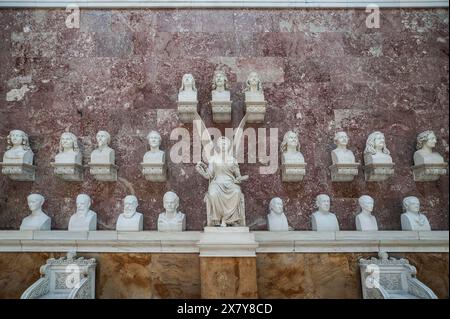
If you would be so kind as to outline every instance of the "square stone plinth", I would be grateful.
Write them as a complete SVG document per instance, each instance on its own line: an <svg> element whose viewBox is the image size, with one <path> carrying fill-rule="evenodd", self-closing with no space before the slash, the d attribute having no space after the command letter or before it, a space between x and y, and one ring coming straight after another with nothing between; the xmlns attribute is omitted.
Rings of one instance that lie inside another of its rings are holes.
<svg viewBox="0 0 450 319"><path fill-rule="evenodd" d="M259 246L255 240L255 235L249 231L249 227L205 227L203 233L201 234L199 242L197 243L200 253L200 257L256 257L256 248Z"/></svg>

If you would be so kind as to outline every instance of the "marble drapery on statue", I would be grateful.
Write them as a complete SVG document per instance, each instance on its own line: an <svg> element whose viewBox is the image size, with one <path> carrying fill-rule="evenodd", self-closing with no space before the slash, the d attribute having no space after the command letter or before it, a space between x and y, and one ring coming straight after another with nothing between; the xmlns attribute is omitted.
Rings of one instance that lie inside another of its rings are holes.
<svg viewBox="0 0 450 319"><path fill-rule="evenodd" d="M242 178L240 174L238 163L232 156L223 160L223 156L217 154L211 158L206 172L210 175L210 181L208 191L205 195L204 200L206 204L208 222L208 226L221 225L234 225L245 226L245 204L244 197L238 184L238 178ZM230 143L228 139L222 138L218 143Z"/></svg>
<svg viewBox="0 0 450 319"><path fill-rule="evenodd" d="M205 178L209 180L208 190L204 197L207 213L207 226L245 226L245 203L244 196L239 185L243 181L249 178L246 176L241 176L237 160L233 154L233 150L238 151L239 143L234 147L234 141L239 141L243 131L247 116L244 117L239 126L233 139L233 144L228 138L223 136L218 139L215 145L214 154L208 158L208 165L200 161L196 166L196 170ZM194 122L197 126L197 130L201 135L206 128L203 122L197 113ZM209 139L208 144L213 143L208 132Z"/></svg>

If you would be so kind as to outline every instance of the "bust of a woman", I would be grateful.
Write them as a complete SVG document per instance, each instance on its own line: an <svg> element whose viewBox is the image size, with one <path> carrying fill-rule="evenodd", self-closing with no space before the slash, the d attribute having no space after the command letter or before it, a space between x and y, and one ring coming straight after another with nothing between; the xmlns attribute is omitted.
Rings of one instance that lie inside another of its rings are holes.
<svg viewBox="0 0 450 319"><path fill-rule="evenodd" d="M228 80L226 75L224 71L220 70L216 70L214 74L212 85L213 90L212 93L212 100L215 101L230 101L230 92L228 89Z"/></svg>
<svg viewBox="0 0 450 319"><path fill-rule="evenodd" d="M33 165L33 160L34 154L31 149L29 144L29 140L27 134L20 130L12 130L7 137L7 150L4 154L3 158L3 162L6 163L28 164Z"/></svg>
<svg viewBox="0 0 450 319"><path fill-rule="evenodd" d="M182 83L179 92L178 97L178 101L183 102L197 102L197 90L195 84L195 80L192 74L184 74L182 78Z"/></svg>
<svg viewBox="0 0 450 319"><path fill-rule="evenodd" d="M109 145L111 138L109 133L105 131L99 131L96 136L98 147L92 151L91 156L91 163L98 164L114 164L115 160L115 153L114 149L110 148Z"/></svg>
<svg viewBox="0 0 450 319"><path fill-rule="evenodd" d="M348 135L344 132L336 132L334 139L334 143L338 147L331 152L332 159L332 163L335 164L351 164L355 163L355 157L352 151L347 149L347 147L349 140Z"/></svg>
<svg viewBox="0 0 450 319"><path fill-rule="evenodd" d="M147 139L150 147L150 150L145 153L143 161L145 163L164 163L165 159L165 152L161 150L160 151L161 138L160 134L156 131L152 131L147 135Z"/></svg>
<svg viewBox="0 0 450 319"><path fill-rule="evenodd" d="M248 77L246 82L245 99L246 102L254 102L264 101L264 97L262 84L260 79L257 73L255 72L251 72Z"/></svg>
<svg viewBox="0 0 450 319"><path fill-rule="evenodd" d="M359 198L358 202L360 207L361 212L357 215L355 220L356 226L357 231L378 231L377 221L375 217L372 213L374 206L374 202L373 198L367 195L364 195Z"/></svg>
<svg viewBox="0 0 450 319"><path fill-rule="evenodd" d="M73 133L66 132L61 135L59 146L59 153L55 157L55 163L60 164L73 164L73 163L81 165L82 163L82 155L78 145L77 138Z"/></svg>
<svg viewBox="0 0 450 319"><path fill-rule="evenodd" d="M281 144L280 149L282 153L282 163L290 164L293 163L305 163L304 158L300 150L300 145L297 133L289 131L284 134L283 140Z"/></svg>
<svg viewBox="0 0 450 319"><path fill-rule="evenodd" d="M436 136L433 131L429 130L420 133L417 137L417 150L414 154L414 165L431 164L440 164L444 163L444 159L438 152L433 152L433 148L436 146L437 140Z"/></svg>
<svg viewBox="0 0 450 319"><path fill-rule="evenodd" d="M364 151L364 160L366 165L371 164L389 164L393 163L392 158L389 151L386 146L385 138L384 134L378 131L375 131L368 136L366 144L366 147Z"/></svg>

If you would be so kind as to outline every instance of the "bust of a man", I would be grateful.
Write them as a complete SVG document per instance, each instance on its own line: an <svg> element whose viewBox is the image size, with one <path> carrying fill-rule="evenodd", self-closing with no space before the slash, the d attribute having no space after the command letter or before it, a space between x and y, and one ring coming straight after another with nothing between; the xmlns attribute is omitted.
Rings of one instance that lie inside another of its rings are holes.
<svg viewBox="0 0 450 319"><path fill-rule="evenodd" d="M299 141L298 134L291 130L286 132L281 143L280 148L282 155L282 163L291 164L304 164L305 162L303 154L300 151L300 145Z"/></svg>
<svg viewBox="0 0 450 319"><path fill-rule="evenodd" d="M374 206L374 202L373 198L367 195L364 195L359 198L358 203L359 203L361 212L357 215L355 220L356 226L357 231L377 231L378 229L376 218L372 214Z"/></svg>
<svg viewBox="0 0 450 319"><path fill-rule="evenodd" d="M31 212L31 214L23 219L19 230L51 230L51 220L49 216L45 214L45 213L42 209L43 204L45 199L42 195L38 194L30 194L27 198L28 206Z"/></svg>
<svg viewBox="0 0 450 319"><path fill-rule="evenodd" d="M59 147L59 153L55 157L55 163L62 164L77 164L82 165L82 155L78 145L77 138L73 133L66 132L61 135Z"/></svg>
<svg viewBox="0 0 450 319"><path fill-rule="evenodd" d="M179 203L179 198L176 193L170 191L166 192L163 198L163 204L165 211L159 214L158 221L158 231L184 231L186 228L186 219L184 214L178 211Z"/></svg>
<svg viewBox="0 0 450 319"><path fill-rule="evenodd" d="M318 210L312 214L311 222L312 224L312 230L317 231L339 231L339 225L335 214L330 212L330 197L325 194L319 194L316 199L316 205L318 208Z"/></svg>
<svg viewBox="0 0 450 319"><path fill-rule="evenodd" d="M178 95L178 101L181 102L197 102L197 90L195 84L195 80L192 74L184 74L182 78L182 82Z"/></svg>
<svg viewBox="0 0 450 319"><path fill-rule="evenodd" d="M289 227L287 219L283 209L283 202L281 198L275 197L270 201L269 208L269 213L267 217L268 221L268 231L287 231L292 229Z"/></svg>
<svg viewBox="0 0 450 319"><path fill-rule="evenodd" d="M114 164L115 160L115 152L109 145L111 138L109 133L105 131L99 131L96 136L98 147L92 151L91 156L91 163L96 164Z"/></svg>
<svg viewBox="0 0 450 319"><path fill-rule="evenodd" d="M212 101L230 101L230 92L231 91L227 90L228 80L224 71L220 70L216 70L218 71L215 71L212 86L213 89L212 94Z"/></svg>
<svg viewBox="0 0 450 319"><path fill-rule="evenodd" d="M88 195L84 194L79 194L76 199L76 213L70 217L68 229L70 231L95 231L97 227L97 215L94 211L90 210L91 203L92 203L91 199Z"/></svg>
<svg viewBox="0 0 450 319"><path fill-rule="evenodd" d="M143 231L143 215L136 211L138 204L138 199L134 195L129 195L124 198L123 203L124 206L123 213L119 215L116 227L117 231Z"/></svg>
<svg viewBox="0 0 450 319"><path fill-rule="evenodd" d="M414 154L414 165L431 164L440 164L444 163L444 159L438 152L433 152L433 148L436 146L437 140L436 136L433 131L428 130L419 134L417 137L417 150Z"/></svg>
<svg viewBox="0 0 450 319"><path fill-rule="evenodd" d="M4 154L3 159L3 163L25 164L33 165L33 160L34 154L31 149L29 144L29 140L27 134L20 130L12 130L7 137L7 150Z"/></svg>
<svg viewBox="0 0 450 319"><path fill-rule="evenodd" d="M144 163L164 163L165 161L165 155L164 151L160 150L161 138L160 134L156 131L152 131L147 135L147 139L150 147L150 150L145 153L143 160Z"/></svg>
<svg viewBox="0 0 450 319"><path fill-rule="evenodd" d="M255 72L251 72L248 76L246 83L245 97L245 101L248 102L260 102L264 101L264 96L262 84L258 74Z"/></svg>
<svg viewBox="0 0 450 319"><path fill-rule="evenodd" d="M382 132L376 131L368 136L366 143L366 147L364 151L364 160L366 165L371 164L393 164L392 157L390 156L390 152L386 146L385 136Z"/></svg>
<svg viewBox="0 0 450 319"><path fill-rule="evenodd" d="M404 213L401 216L401 222L402 230L413 231L430 231L431 227L427 218L424 214L420 213L420 202L418 198L413 196L410 196L403 199L403 209Z"/></svg>
<svg viewBox="0 0 450 319"><path fill-rule="evenodd" d="M334 143L338 147L331 152L332 159L332 163L335 164L351 164L355 163L355 157L352 151L347 149L347 147L349 140L348 135L344 132L336 132L334 139Z"/></svg>

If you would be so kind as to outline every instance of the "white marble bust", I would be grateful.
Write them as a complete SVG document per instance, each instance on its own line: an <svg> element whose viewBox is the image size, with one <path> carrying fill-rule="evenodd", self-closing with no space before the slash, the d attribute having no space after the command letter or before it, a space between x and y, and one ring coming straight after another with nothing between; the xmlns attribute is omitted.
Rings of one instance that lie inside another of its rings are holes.
<svg viewBox="0 0 450 319"><path fill-rule="evenodd" d="M287 131L284 136L280 148L282 155L282 163L294 164L295 163L305 163L304 157L300 151L300 146L299 139L297 133L291 131Z"/></svg>
<svg viewBox="0 0 450 319"><path fill-rule="evenodd" d="M91 163L96 164L115 164L115 153L114 149L110 148L109 146L111 138L109 133L105 131L99 131L96 136L98 147L92 151L91 156Z"/></svg>
<svg viewBox="0 0 450 319"><path fill-rule="evenodd" d="M361 212L355 217L356 229L359 231L377 231L378 229L376 217L372 213L374 206L374 202L373 198L367 195L362 195L358 200Z"/></svg>
<svg viewBox="0 0 450 319"><path fill-rule="evenodd" d="M66 132L61 135L59 146L59 153L55 157L55 164L77 164L82 165L82 155L78 146L77 137L73 134L69 132Z"/></svg>
<svg viewBox="0 0 450 319"><path fill-rule="evenodd" d="M178 101L181 102L197 102L197 91L195 83L195 80L192 74L184 74L182 78L182 82L178 95Z"/></svg>
<svg viewBox="0 0 450 319"><path fill-rule="evenodd" d="M123 203L124 206L123 213L119 215L116 227L117 231L143 231L143 214L136 211L138 204L138 199L134 195L129 195L124 198Z"/></svg>
<svg viewBox="0 0 450 319"><path fill-rule="evenodd" d="M68 230L71 231L95 231L97 227L97 215L94 211L90 210L91 203L92 203L91 199L88 195L84 194L79 194L76 199L76 211L74 215L72 215L69 221Z"/></svg>
<svg viewBox="0 0 450 319"><path fill-rule="evenodd" d="M267 217L268 225L268 231L287 231L293 229L288 225L288 221L284 213L283 206L283 202L281 198L275 197L270 201L269 208L269 213Z"/></svg>
<svg viewBox="0 0 450 319"><path fill-rule="evenodd" d="M347 149L347 147L349 140L348 135L344 132L336 132L334 139L334 143L338 147L331 152L332 159L332 163L335 164L352 164L356 163L354 154L351 150Z"/></svg>
<svg viewBox="0 0 450 319"><path fill-rule="evenodd" d="M51 230L51 218L47 215L45 213L42 209L45 200L43 196L39 194L30 194L27 198L28 206L31 212L31 214L23 219L19 230Z"/></svg>
<svg viewBox="0 0 450 319"><path fill-rule="evenodd" d="M420 213L420 202L418 198L413 196L410 196L403 199L403 203L402 204L404 213L401 216L401 224L402 230L411 231L430 231L431 227L427 218L424 214Z"/></svg>
<svg viewBox="0 0 450 319"><path fill-rule="evenodd" d="M165 211L159 214L158 221L158 231L184 231L186 228L186 219L184 214L178 211L179 203L179 198L176 193L170 191L166 192L163 198L163 204Z"/></svg>
<svg viewBox="0 0 450 319"><path fill-rule="evenodd" d="M226 75L224 71L222 70L215 70L214 75L212 83L212 101L230 101L230 92L228 89L228 80Z"/></svg>
<svg viewBox="0 0 450 319"><path fill-rule="evenodd" d="M436 136L433 131L428 130L419 134L417 137L417 150L414 154L414 165L431 164L444 164L444 159L438 152L433 152L433 148L436 146L437 140Z"/></svg>
<svg viewBox="0 0 450 319"><path fill-rule="evenodd" d="M246 83L245 96L245 101L248 102L259 102L264 101L264 96L262 84L258 74L255 72L250 72L247 79Z"/></svg>
<svg viewBox="0 0 450 319"><path fill-rule="evenodd" d="M313 213L311 218L312 230L317 231L339 231L339 226L338 221L335 215L330 212L330 197L325 194L319 194L316 199L316 205L319 209Z"/></svg>
<svg viewBox="0 0 450 319"><path fill-rule="evenodd" d="M147 139L150 147L150 150L145 153L143 160L144 163L164 163L165 161L165 152L161 150L160 149L161 142L161 138L160 134L156 131L152 131L147 135Z"/></svg>
<svg viewBox="0 0 450 319"><path fill-rule="evenodd" d="M7 151L4 153L3 160L4 163L19 164L26 164L33 165L33 160L34 154L30 148L28 135L24 132L20 130L12 130L7 137Z"/></svg>
<svg viewBox="0 0 450 319"><path fill-rule="evenodd" d="M386 146L385 138L384 134L378 131L375 131L368 136L366 144L366 147L364 151L364 160L366 165L371 164L393 164L392 158L389 151Z"/></svg>

